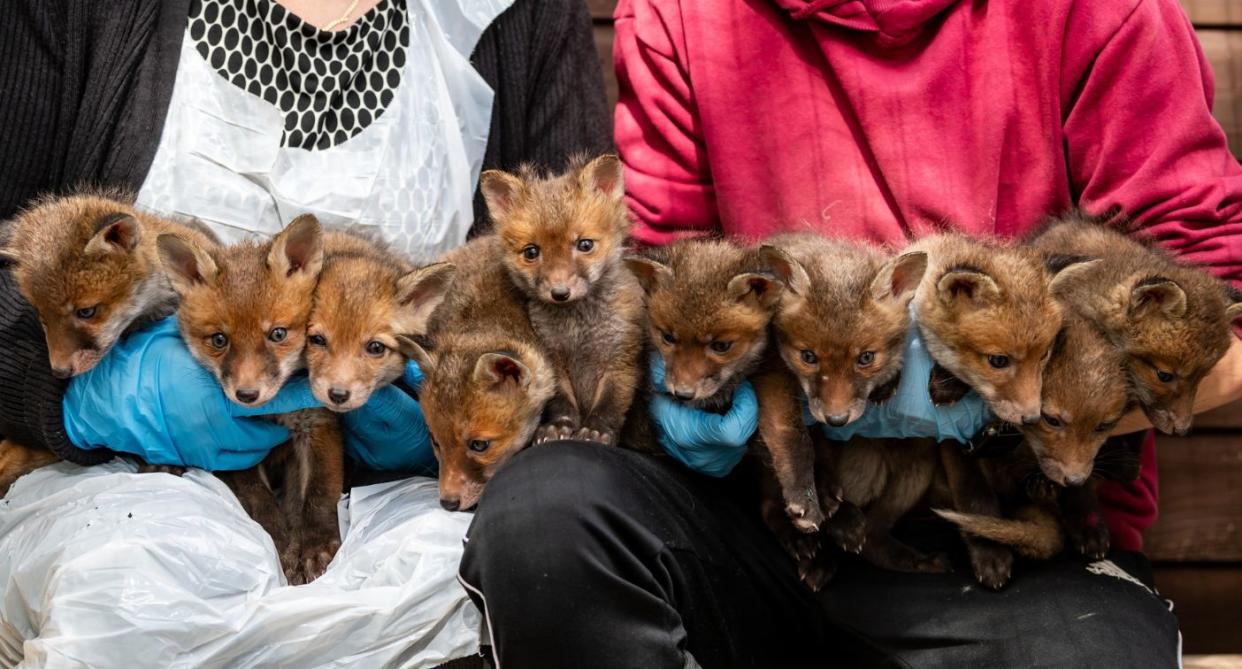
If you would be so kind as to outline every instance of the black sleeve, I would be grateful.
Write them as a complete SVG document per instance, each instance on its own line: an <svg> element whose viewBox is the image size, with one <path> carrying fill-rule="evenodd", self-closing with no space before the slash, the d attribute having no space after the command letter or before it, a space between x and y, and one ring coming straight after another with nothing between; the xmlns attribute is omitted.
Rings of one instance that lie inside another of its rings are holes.
<svg viewBox="0 0 1242 669"><path fill-rule="evenodd" d="M594 155L613 150L611 113L607 107L601 63L594 44L591 19L584 0L518 0L484 32L471 60L495 93L490 134L483 168L513 170L525 162L560 171L574 154ZM481 195L475 194L476 234L490 224Z"/></svg>

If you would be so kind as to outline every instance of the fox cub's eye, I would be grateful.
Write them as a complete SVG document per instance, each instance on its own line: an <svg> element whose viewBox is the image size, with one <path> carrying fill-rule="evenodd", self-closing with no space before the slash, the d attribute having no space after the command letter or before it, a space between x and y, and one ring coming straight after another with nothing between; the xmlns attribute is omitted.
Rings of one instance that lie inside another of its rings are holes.
<svg viewBox="0 0 1242 669"><path fill-rule="evenodd" d="M468 446L471 451L481 453L487 451L492 443L488 440L473 440L469 442Z"/></svg>
<svg viewBox="0 0 1242 669"><path fill-rule="evenodd" d="M576 247L579 252L588 253L594 249L594 240L585 238L577 240Z"/></svg>
<svg viewBox="0 0 1242 669"><path fill-rule="evenodd" d="M287 330L282 327L276 327L271 330L268 335L269 340L275 343L283 342L287 337Z"/></svg>
<svg viewBox="0 0 1242 669"><path fill-rule="evenodd" d="M97 312L97 305L83 308L80 308L75 311L75 316L79 319L84 320L88 320L94 317Z"/></svg>
<svg viewBox="0 0 1242 669"><path fill-rule="evenodd" d="M989 355L987 358L989 364L996 369L1003 369L1009 366L1010 360L1008 356L1004 355Z"/></svg>
<svg viewBox="0 0 1242 669"><path fill-rule="evenodd" d="M528 261L533 261L539 258L540 254L540 249L537 245L529 244L523 248L521 253L524 259Z"/></svg>
<svg viewBox="0 0 1242 669"><path fill-rule="evenodd" d="M375 340L371 340L366 345L365 349L368 355L375 357L381 356L387 351L387 347L382 343Z"/></svg>
<svg viewBox="0 0 1242 669"><path fill-rule="evenodd" d="M864 351L857 357L857 365L861 367L869 366L874 361L875 355L873 351Z"/></svg>
<svg viewBox="0 0 1242 669"><path fill-rule="evenodd" d="M671 333L667 331L660 331L661 336L664 342L671 344L676 343L676 337Z"/></svg>
<svg viewBox="0 0 1242 669"><path fill-rule="evenodd" d="M208 341L211 346L218 349L223 349L228 345L229 341L228 337L223 333L217 332L209 336Z"/></svg>
<svg viewBox="0 0 1242 669"><path fill-rule="evenodd" d="M711 342L710 347L712 351L718 354L722 354L728 352L731 348L733 342L716 340L716 341Z"/></svg>
<svg viewBox="0 0 1242 669"><path fill-rule="evenodd" d="M1061 428L1064 424L1062 420L1048 414L1044 413L1042 417L1045 423L1050 427L1057 429Z"/></svg>
<svg viewBox="0 0 1242 669"><path fill-rule="evenodd" d="M308 337L308 342L312 345L320 347L323 347L327 345L327 340L323 335L317 334L313 334Z"/></svg>
<svg viewBox="0 0 1242 669"><path fill-rule="evenodd" d="M802 362L808 365L813 365L817 363L818 359L816 353L808 349L803 349L800 353L800 355Z"/></svg>
<svg viewBox="0 0 1242 669"><path fill-rule="evenodd" d="M1157 378L1163 383L1171 383L1175 378L1175 374L1162 370L1157 370Z"/></svg>

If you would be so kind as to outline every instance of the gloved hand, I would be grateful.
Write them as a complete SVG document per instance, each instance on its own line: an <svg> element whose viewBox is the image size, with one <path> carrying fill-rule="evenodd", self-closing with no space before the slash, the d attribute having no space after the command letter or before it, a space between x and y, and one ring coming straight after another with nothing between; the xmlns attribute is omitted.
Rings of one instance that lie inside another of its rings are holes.
<svg viewBox="0 0 1242 669"><path fill-rule="evenodd" d="M413 471L433 473L437 464L431 446L431 438L420 406L412 396L396 385L388 385L375 390L364 405L352 411L339 414L347 455L371 469L385 471ZM322 406L314 397L307 377L303 375L290 379L276 396L265 405L256 409L237 407L236 413L246 415L258 411L266 414L283 413ZM424 377L416 363L410 361L403 376L404 384L417 391Z"/></svg>
<svg viewBox="0 0 1242 669"><path fill-rule="evenodd" d="M758 405L756 395L749 381L743 382L735 392L730 409L725 414L716 414L696 409L676 400L665 391L663 359L659 354L652 354L650 366L653 388L650 410L662 445L668 453L688 467L703 474L715 477L724 477L738 464L746 451L746 444L758 427Z"/></svg>
<svg viewBox="0 0 1242 669"><path fill-rule="evenodd" d="M211 470L240 470L256 465L275 447L288 439L288 429L259 417L241 417L234 410L239 407L225 396L214 377L191 357L171 317L125 337L90 371L71 380L63 400L64 426L71 442L83 449L106 447L116 451L138 455L150 464L188 466ZM272 413L268 404L250 413Z"/></svg>
<svg viewBox="0 0 1242 669"><path fill-rule="evenodd" d="M905 348L904 363L898 387L894 395L882 404L869 403L863 415L857 420L843 427L822 426L824 434L830 439L843 441L855 436L878 438L933 438L939 441L951 439L964 443L976 435L993 417L982 398L972 390L954 404L937 406L933 404L928 392L928 385L934 363L927 352L916 326L912 324ZM808 424L815 422L807 413Z"/></svg>

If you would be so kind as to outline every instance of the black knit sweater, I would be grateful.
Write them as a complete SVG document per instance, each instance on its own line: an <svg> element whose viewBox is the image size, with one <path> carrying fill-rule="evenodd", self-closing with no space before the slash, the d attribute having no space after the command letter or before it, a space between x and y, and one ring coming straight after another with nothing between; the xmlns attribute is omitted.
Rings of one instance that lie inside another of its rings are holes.
<svg viewBox="0 0 1242 669"><path fill-rule="evenodd" d="M0 220L6 220L36 195L66 191L83 185L118 186L137 192L155 155L172 90L189 0L27 0L10 3L0 24ZM518 0L483 33L471 62L496 93L484 168L513 169L526 161L558 169L576 152L597 153L611 148L611 128L588 14L582 0ZM0 270L0 435L28 445L46 446L66 460L89 465L111 458L111 452L78 450L66 438L61 407L64 384L51 376L44 339L37 317L18 293L9 270ZM476 232L489 224L481 198L475 197Z"/></svg>

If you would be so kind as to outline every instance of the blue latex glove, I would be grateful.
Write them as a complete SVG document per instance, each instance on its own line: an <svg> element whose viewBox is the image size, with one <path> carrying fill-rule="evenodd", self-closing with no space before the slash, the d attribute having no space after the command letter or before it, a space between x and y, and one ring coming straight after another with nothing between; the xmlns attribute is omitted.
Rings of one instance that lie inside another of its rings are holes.
<svg viewBox="0 0 1242 669"><path fill-rule="evenodd" d="M388 385L375 390L365 405L340 415L347 456L373 470L435 473L437 464L431 446L431 438L420 406L414 398L396 385ZM283 413L321 406L314 397L307 376L291 378L273 399L258 409L237 408L243 414L253 411L268 413ZM421 386L423 375L415 362L409 361L403 377L405 384L416 391Z"/></svg>
<svg viewBox="0 0 1242 669"><path fill-rule="evenodd" d="M993 417L982 398L975 391L970 391L959 401L951 405L935 406L928 393L928 385L934 363L928 354L916 326L912 324L905 348L902 374L895 394L883 404L871 403L859 419L843 427L822 426L824 434L830 439L843 441L855 436L879 438L933 438L939 441L952 439L963 443L975 436ZM815 422L807 413L808 424Z"/></svg>
<svg viewBox="0 0 1242 669"><path fill-rule="evenodd" d="M650 370L654 389L650 408L662 445L668 453L688 467L703 474L715 477L724 477L739 463L746 451L746 444L758 427L758 404L754 390L748 381L740 385L735 392L730 409L725 414L716 414L696 409L676 400L665 391L663 359L659 354L651 354Z"/></svg>
<svg viewBox="0 0 1242 669"><path fill-rule="evenodd" d="M105 447L139 456L151 464L188 466L211 470L237 470L252 467L262 460L271 449L287 440L289 430L259 417L239 417L238 406L226 397L213 376L193 359L179 335L174 318L169 318L122 338L92 370L71 380L63 400L65 430L71 442L84 449ZM267 405L255 411L268 411Z"/></svg>

